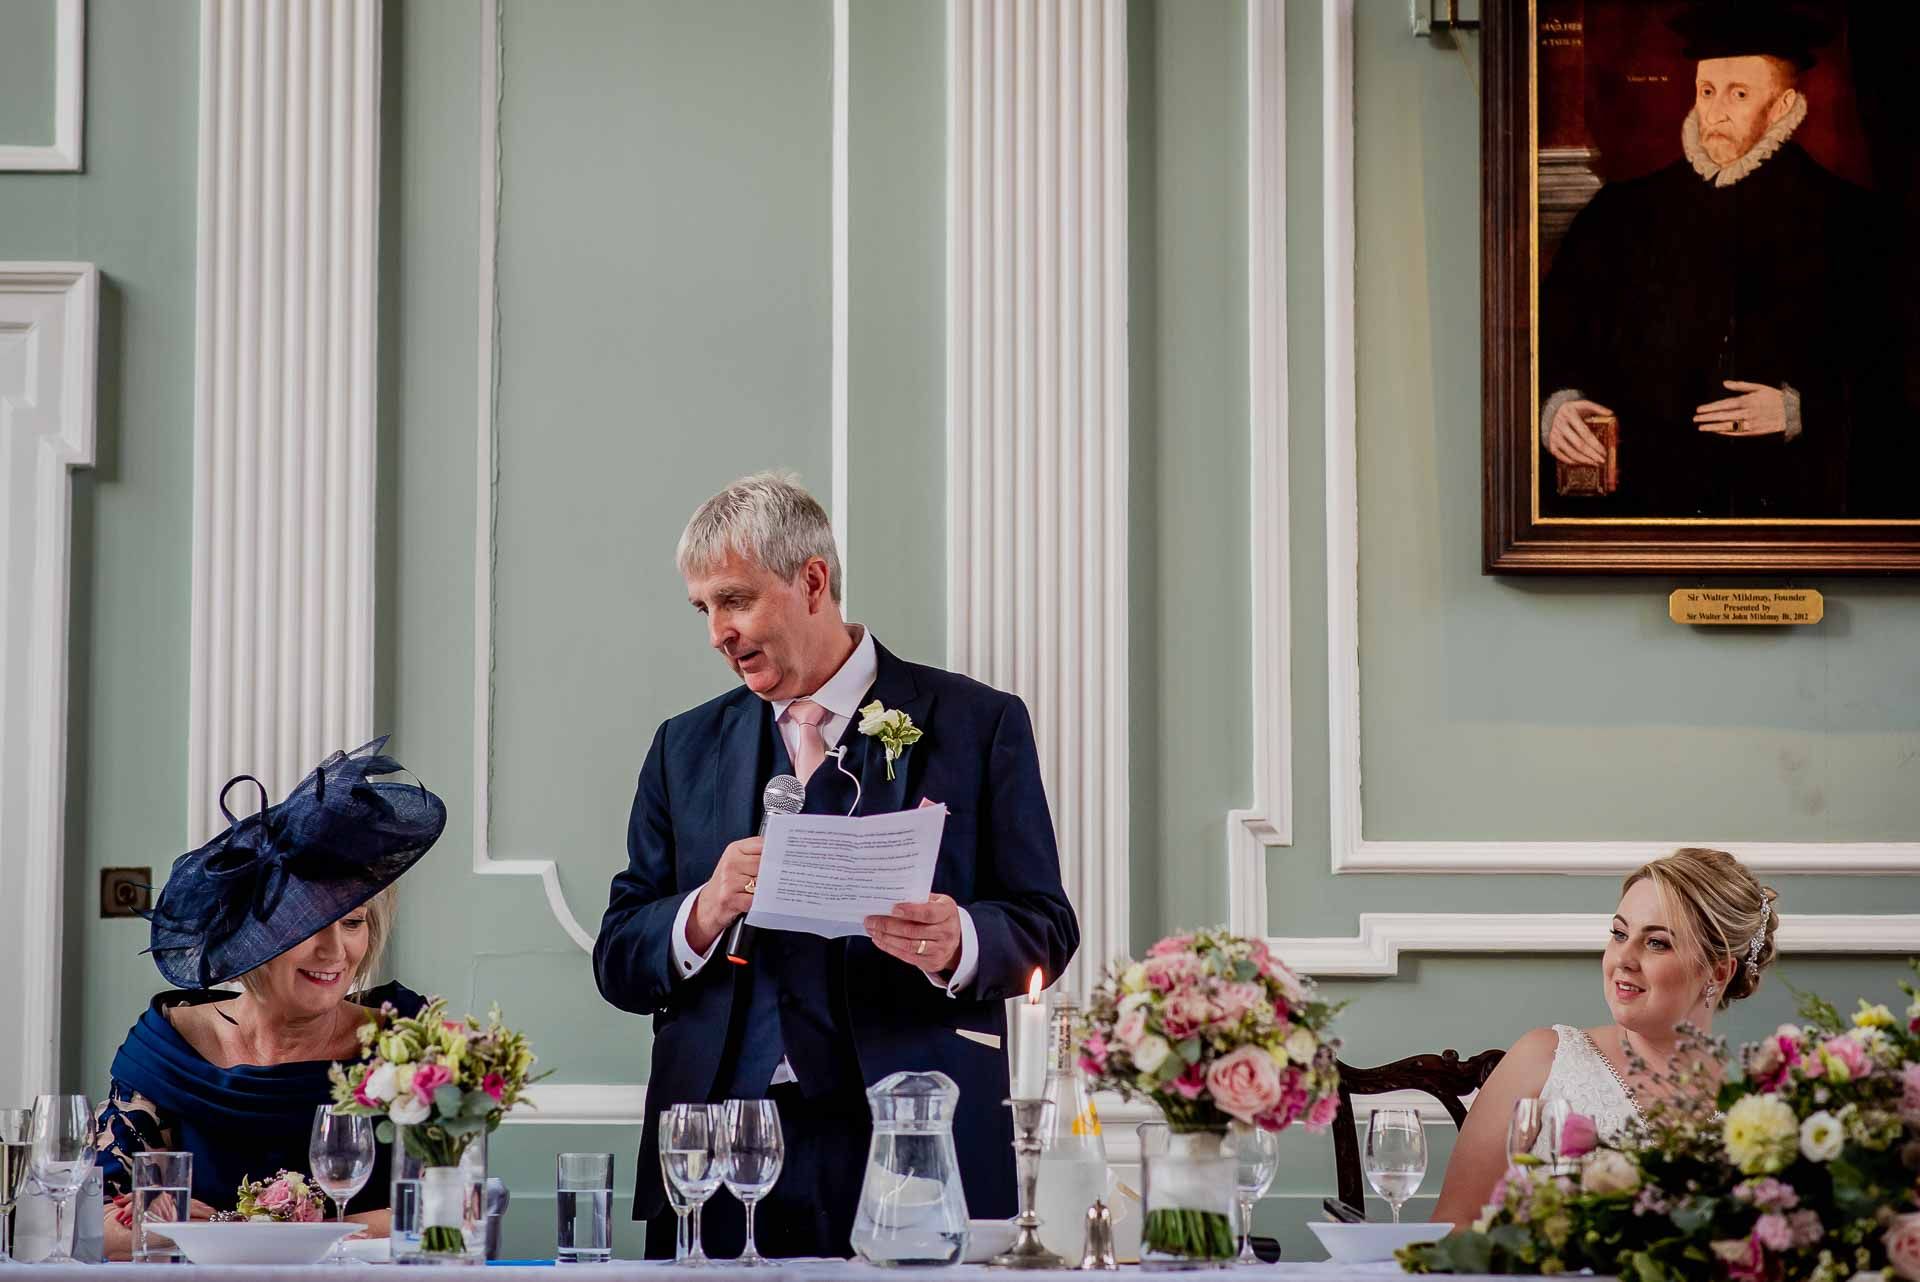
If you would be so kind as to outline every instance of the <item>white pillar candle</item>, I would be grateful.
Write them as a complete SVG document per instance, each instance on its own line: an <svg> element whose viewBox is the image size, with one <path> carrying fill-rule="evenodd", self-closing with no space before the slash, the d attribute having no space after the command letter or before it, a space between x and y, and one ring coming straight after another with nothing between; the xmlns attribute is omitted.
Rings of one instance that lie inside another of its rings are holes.
<svg viewBox="0 0 1920 1282"><path fill-rule="evenodd" d="M1042 997L1042 971L1035 969L1026 1001L1016 1003L1016 1023L1013 1046L1014 1052L1013 1097L1025 1099L1039 1098L1044 1092L1048 1033L1047 1006Z"/></svg>

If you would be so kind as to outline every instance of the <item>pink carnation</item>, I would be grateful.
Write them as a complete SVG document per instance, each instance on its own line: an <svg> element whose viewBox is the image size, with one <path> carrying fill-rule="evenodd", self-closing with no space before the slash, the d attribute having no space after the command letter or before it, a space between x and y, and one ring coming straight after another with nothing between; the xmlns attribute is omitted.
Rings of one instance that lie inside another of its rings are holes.
<svg viewBox="0 0 1920 1282"><path fill-rule="evenodd" d="M1214 1018L1215 1008L1206 996L1195 990L1184 990L1171 995L1162 1009L1160 1018L1162 1027L1167 1037L1174 1041L1180 1041L1202 1030Z"/></svg>
<svg viewBox="0 0 1920 1282"><path fill-rule="evenodd" d="M1908 1063L1902 1070L1903 1093L1899 1112L1903 1122L1910 1127L1920 1127L1920 1063Z"/></svg>
<svg viewBox="0 0 1920 1282"><path fill-rule="evenodd" d="M1191 952L1192 935L1174 935L1163 938L1147 950L1148 957L1158 957Z"/></svg>
<svg viewBox="0 0 1920 1282"><path fill-rule="evenodd" d="M1272 1129L1283 1129L1299 1119L1309 1105L1310 1095L1306 1088L1304 1074L1296 1067L1289 1067L1284 1074L1280 1101L1273 1113L1277 1125Z"/></svg>
<svg viewBox="0 0 1920 1282"><path fill-rule="evenodd" d="M412 1091L420 1100L431 1101L435 1091L440 1087L452 1082L452 1074L444 1065L432 1062L423 1064L416 1068L412 1081Z"/></svg>
<svg viewBox="0 0 1920 1282"><path fill-rule="evenodd" d="M1243 1046L1214 1061L1207 1073L1206 1084L1216 1106L1230 1116L1245 1122L1253 1122L1272 1111L1281 1101L1283 1092L1279 1068L1272 1056L1260 1047Z"/></svg>
<svg viewBox="0 0 1920 1282"><path fill-rule="evenodd" d="M504 1077L497 1072L488 1074L483 1078L482 1090L496 1102L502 1101L505 1085Z"/></svg>
<svg viewBox="0 0 1920 1282"><path fill-rule="evenodd" d="M1201 968L1198 958L1189 953L1152 955L1143 963L1144 977L1147 985L1157 991L1165 993L1190 983L1199 977Z"/></svg>
<svg viewBox="0 0 1920 1282"><path fill-rule="evenodd" d="M1843 1035L1830 1038L1822 1044L1822 1050L1833 1060L1845 1065L1849 1080L1858 1080L1870 1074L1872 1070L1871 1062L1864 1047L1852 1038Z"/></svg>
<svg viewBox="0 0 1920 1282"><path fill-rule="evenodd" d="M1570 1112L1562 1124L1559 1147L1562 1157L1579 1158L1589 1153L1597 1146L1598 1138L1595 1123L1591 1117L1577 1112Z"/></svg>
<svg viewBox="0 0 1920 1282"><path fill-rule="evenodd" d="M1171 1088L1186 1100L1196 1100L1207 1088L1208 1078L1197 1062L1190 1066L1178 1077L1171 1082Z"/></svg>
<svg viewBox="0 0 1920 1282"><path fill-rule="evenodd" d="M355 1085L352 1092L355 1103L375 1112L384 1112L384 1104L366 1094L367 1079L363 1078L361 1082Z"/></svg>
<svg viewBox="0 0 1920 1282"><path fill-rule="evenodd" d="M1753 1228L1753 1236L1766 1248L1777 1253L1784 1253L1792 1248L1794 1235L1785 1215L1770 1212L1759 1217Z"/></svg>
<svg viewBox="0 0 1920 1282"><path fill-rule="evenodd" d="M1261 985L1253 982L1238 982L1221 985L1213 998L1217 1021L1233 1025L1265 1002L1265 993Z"/></svg>
<svg viewBox="0 0 1920 1282"><path fill-rule="evenodd" d="M1307 1116L1306 1125L1309 1130L1317 1132L1322 1131L1332 1124L1338 1114L1339 1104L1338 1095L1328 1093L1314 1102Z"/></svg>
<svg viewBox="0 0 1920 1282"><path fill-rule="evenodd" d="M321 1205L309 1200L299 1203L294 1209L292 1217L295 1223L317 1223L323 1221L324 1215Z"/></svg>
<svg viewBox="0 0 1920 1282"><path fill-rule="evenodd" d="M1799 1205L1799 1196L1792 1186L1770 1176L1743 1182L1734 1189L1734 1196L1737 1200L1750 1203L1763 1210L1772 1211L1791 1210Z"/></svg>
<svg viewBox="0 0 1920 1282"><path fill-rule="evenodd" d="M1824 1238L1824 1228L1816 1211L1809 1209L1804 1209L1792 1213L1789 1218L1793 1244L1797 1248L1812 1246L1817 1244Z"/></svg>

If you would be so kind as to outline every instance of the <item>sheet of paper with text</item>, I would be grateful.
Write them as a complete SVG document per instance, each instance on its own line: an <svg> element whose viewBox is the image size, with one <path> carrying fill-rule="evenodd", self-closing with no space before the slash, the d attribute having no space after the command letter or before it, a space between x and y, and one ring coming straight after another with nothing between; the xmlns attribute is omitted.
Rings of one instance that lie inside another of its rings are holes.
<svg viewBox="0 0 1920 1282"><path fill-rule="evenodd" d="M829 815L772 815L768 821L754 902L746 921L755 928L806 932L828 938L865 934L864 917L890 914L897 903L924 901L929 895L947 812L943 804L893 813L853 818Z"/></svg>

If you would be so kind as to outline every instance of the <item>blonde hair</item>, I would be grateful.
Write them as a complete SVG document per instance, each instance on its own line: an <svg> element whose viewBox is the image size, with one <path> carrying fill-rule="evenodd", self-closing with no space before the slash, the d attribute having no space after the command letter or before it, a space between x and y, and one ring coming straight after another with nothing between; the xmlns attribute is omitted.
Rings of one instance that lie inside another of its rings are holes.
<svg viewBox="0 0 1920 1282"><path fill-rule="evenodd" d="M371 980L378 974L385 949L390 939L396 910L397 885L389 885L344 917L363 912L366 918L367 950L350 979L348 990L349 998L371 986ZM247 993L259 999L264 988L264 964L238 977L237 981Z"/></svg>
<svg viewBox="0 0 1920 1282"><path fill-rule="evenodd" d="M1708 970L1728 959L1735 961L1735 970L1715 999L1715 1008L1724 1010L1730 1002L1749 996L1759 988L1762 970L1771 965L1776 955L1774 938L1780 917L1772 907L1778 892L1760 883L1732 854L1716 849L1687 847L1643 865L1624 878L1622 895L1642 880L1652 882L1673 922L1671 927L1684 953Z"/></svg>
<svg viewBox="0 0 1920 1282"><path fill-rule="evenodd" d="M795 473L767 471L740 478L698 507L682 533L676 551L676 565L682 575L711 568L731 552L763 567L790 584L812 558L819 557L828 564L830 597L836 604L841 600L842 572L831 523L823 507L799 483Z"/></svg>

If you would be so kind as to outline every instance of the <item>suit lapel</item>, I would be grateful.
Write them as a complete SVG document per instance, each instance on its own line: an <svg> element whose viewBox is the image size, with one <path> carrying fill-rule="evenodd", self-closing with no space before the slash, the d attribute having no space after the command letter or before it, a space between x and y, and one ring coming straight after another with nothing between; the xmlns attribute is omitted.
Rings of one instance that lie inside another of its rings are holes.
<svg viewBox="0 0 1920 1282"><path fill-rule="evenodd" d="M759 832L763 751L771 725L768 704L752 696L728 707L715 757L713 832L721 846Z"/></svg>
<svg viewBox="0 0 1920 1282"><path fill-rule="evenodd" d="M902 710L923 732L923 740L907 749L894 763L894 779L888 781L885 749L877 737L859 733L858 714L841 741L858 740L858 746L850 745L849 757L857 759L862 792L859 814L868 815L891 813L906 808L906 798L918 794L926 754L932 743L932 732L928 724L933 702L932 695L920 692L908 667L876 642L876 677L873 685L860 701L861 708L877 700L888 710Z"/></svg>

